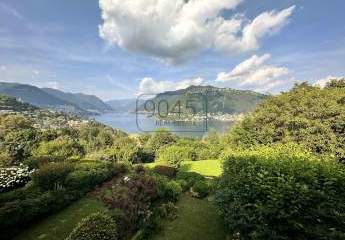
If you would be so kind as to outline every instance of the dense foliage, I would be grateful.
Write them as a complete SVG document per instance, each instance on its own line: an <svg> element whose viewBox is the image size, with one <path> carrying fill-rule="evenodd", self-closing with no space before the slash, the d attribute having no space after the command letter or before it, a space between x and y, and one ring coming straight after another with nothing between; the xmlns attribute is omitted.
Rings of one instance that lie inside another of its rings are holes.
<svg viewBox="0 0 345 240"><path fill-rule="evenodd" d="M230 153L226 158L224 166L224 172L219 181L216 193L216 201L220 211L225 220L229 230L235 234L239 234L240 239L345 239L345 194L343 190L345 186L345 167L331 161L321 161L309 154L295 147L284 147L278 146L274 148L262 147L257 149Z"/></svg>
<svg viewBox="0 0 345 240"><path fill-rule="evenodd" d="M84 219L77 226L68 237L66 240L118 240L117 228L116 224L111 217L103 213L95 213Z"/></svg>
<svg viewBox="0 0 345 240"><path fill-rule="evenodd" d="M238 146L248 147L259 144L284 143L293 141L303 145L308 149L319 155L333 155L340 161L345 161L345 93L344 80L341 81L334 81L329 84L323 89L317 87L309 86L306 82L298 85L288 92L276 96L272 96L260 105L257 108L253 114L245 118L242 122L232 129L228 137L228 142Z"/></svg>
<svg viewBox="0 0 345 240"><path fill-rule="evenodd" d="M32 174L35 170L30 170L27 166L21 165L20 166L16 166L5 168L0 168L0 192L2 192L15 188L25 185L30 179Z"/></svg>

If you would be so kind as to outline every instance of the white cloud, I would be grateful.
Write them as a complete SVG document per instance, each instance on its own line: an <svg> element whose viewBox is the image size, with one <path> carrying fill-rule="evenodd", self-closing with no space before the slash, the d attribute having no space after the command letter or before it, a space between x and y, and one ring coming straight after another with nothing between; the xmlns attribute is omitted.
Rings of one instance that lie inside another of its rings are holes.
<svg viewBox="0 0 345 240"><path fill-rule="evenodd" d="M170 91L175 90L184 89L192 85L197 86L201 85L203 83L203 79L199 77L194 79L188 79L177 82L169 81L156 81L153 79L149 77L145 77L140 81L139 88L139 94L155 94L167 91Z"/></svg>
<svg viewBox="0 0 345 240"><path fill-rule="evenodd" d="M287 68L283 67L279 67L270 65L264 63L272 57L268 54L265 54L261 56L254 55L250 58L237 65L234 69L229 72L222 72L217 75L216 82L224 83L228 85L231 84L231 87L242 89L249 89L264 92L262 91L267 91L283 83L285 78L289 72Z"/></svg>
<svg viewBox="0 0 345 240"><path fill-rule="evenodd" d="M7 69L8 68L4 65L0 65L0 70L2 71L6 71Z"/></svg>
<svg viewBox="0 0 345 240"><path fill-rule="evenodd" d="M174 63L184 61L196 55L205 49L217 49L229 51L247 51L257 49L259 45L258 41L263 37L279 31L287 22L295 7L294 6L277 12L275 11L265 12L261 14L252 21L247 21L243 15L236 14L232 17L226 18L221 15L224 10L234 9L243 1L240 0L130 0L100 0L100 8L102 12L103 23L99 27L99 36L110 43L131 51L138 52L165 60Z"/></svg>
<svg viewBox="0 0 345 240"><path fill-rule="evenodd" d="M314 86L318 86L322 88L324 88L329 81L330 83L330 81L335 79L336 80L344 79L345 77L345 76L341 77L339 77L330 75L322 79L317 80L314 84Z"/></svg>
<svg viewBox="0 0 345 240"><path fill-rule="evenodd" d="M40 75L40 71L36 69L34 69L32 73L35 75Z"/></svg>
<svg viewBox="0 0 345 240"><path fill-rule="evenodd" d="M56 89L60 89L60 83L56 81L48 81L46 85L50 88Z"/></svg>

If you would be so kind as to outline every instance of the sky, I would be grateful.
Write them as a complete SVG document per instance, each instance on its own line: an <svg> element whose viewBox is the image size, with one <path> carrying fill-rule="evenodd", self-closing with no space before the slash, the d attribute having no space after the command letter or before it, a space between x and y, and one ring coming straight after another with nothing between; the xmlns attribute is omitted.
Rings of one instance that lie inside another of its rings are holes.
<svg viewBox="0 0 345 240"><path fill-rule="evenodd" d="M41 87L48 87L70 92L81 92L96 95L104 100L133 98L142 93L153 93L184 88L190 85L211 85L256 91L266 93L277 93L288 90L296 83L306 81L323 84L330 78L340 78L345 76L345 0L263 0L259 1L247 0L63 0L56 1L48 0L0 0L0 81L25 83Z"/></svg>

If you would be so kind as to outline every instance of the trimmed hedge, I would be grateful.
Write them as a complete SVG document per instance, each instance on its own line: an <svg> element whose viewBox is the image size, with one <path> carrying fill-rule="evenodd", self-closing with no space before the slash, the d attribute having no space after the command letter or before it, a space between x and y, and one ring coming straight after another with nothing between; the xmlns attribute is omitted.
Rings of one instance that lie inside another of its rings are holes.
<svg viewBox="0 0 345 240"><path fill-rule="evenodd" d="M77 164L74 172L67 172L60 170L61 174L52 172L52 177L47 178L46 175L50 176L48 171L51 167L44 167L42 172L38 173L43 175L37 175L36 183L29 187L12 191L0 196L0 230L2 231L4 239L8 239L12 236L6 234L15 232L15 229L19 229L24 225L28 224L33 221L47 215L57 211L69 205L71 202L76 200L83 196L86 192L95 186L111 178L115 174L114 169L106 167L108 165L89 163L87 164ZM48 179L50 184L44 184L43 179ZM58 184L61 184L61 187L53 187ZM48 191L44 190L49 186ZM52 181L57 179L57 182ZM55 166L58 164L52 164ZM56 178L55 176L60 176Z"/></svg>
<svg viewBox="0 0 345 240"><path fill-rule="evenodd" d="M224 172L218 183L215 199L221 213L224 218L229 230L240 235L240 239L345 239L345 166L329 161L321 161L310 155L294 149L283 147L270 148L264 147L256 150L250 150L229 154L224 164Z"/></svg>
<svg viewBox="0 0 345 240"><path fill-rule="evenodd" d="M117 226L111 217L103 213L95 213L86 218L83 219L66 239L67 240L118 240Z"/></svg>
<svg viewBox="0 0 345 240"><path fill-rule="evenodd" d="M46 164L42 166L34 173L32 178L34 183L34 184L38 186L44 190L51 190L57 187L57 185L58 185L62 186L68 174L73 171L73 165L68 163L60 162L62 163L52 163Z"/></svg>

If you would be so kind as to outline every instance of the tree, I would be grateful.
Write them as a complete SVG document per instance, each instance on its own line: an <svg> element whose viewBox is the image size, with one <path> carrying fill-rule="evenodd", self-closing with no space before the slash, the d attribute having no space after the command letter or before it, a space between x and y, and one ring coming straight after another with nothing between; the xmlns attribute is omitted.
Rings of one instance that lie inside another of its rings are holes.
<svg viewBox="0 0 345 240"><path fill-rule="evenodd" d="M343 80L331 82L329 86L323 89L311 86L306 83L299 84L288 92L275 96L271 96L265 101L250 115L230 130L226 137L227 143L235 146L250 147L259 144L267 145L277 143L295 142L302 145L311 151L318 155L330 155L334 156L340 161L345 161L345 106L342 102L345 95L345 88L339 87L343 85Z"/></svg>

